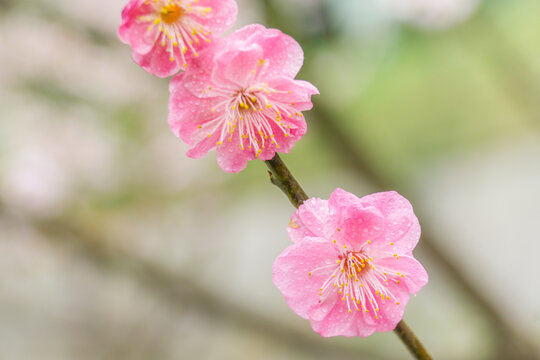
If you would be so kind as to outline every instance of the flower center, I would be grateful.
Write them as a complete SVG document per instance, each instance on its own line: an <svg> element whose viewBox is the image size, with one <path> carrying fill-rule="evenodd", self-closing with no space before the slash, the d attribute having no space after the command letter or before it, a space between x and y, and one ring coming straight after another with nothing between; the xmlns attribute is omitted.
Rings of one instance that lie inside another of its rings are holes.
<svg viewBox="0 0 540 360"><path fill-rule="evenodd" d="M328 263L321 267L312 270L308 275L317 277L320 272L325 273L326 278L319 290L319 303L323 303L331 294L337 292L342 301L346 302L349 313L355 310L367 313L371 313L374 319L379 319L379 303L383 304L387 301L392 301L399 305L395 297L388 288L388 281L395 281L398 285L400 280L395 280L387 276L387 270L373 265L373 259L364 250L356 251L349 251L345 245L343 251L339 254L335 264Z"/></svg>
<svg viewBox="0 0 540 360"><path fill-rule="evenodd" d="M342 255L339 260L343 262L343 272L351 278L356 278L370 269L365 267L369 264L369 260L362 252L349 252L349 253Z"/></svg>
<svg viewBox="0 0 540 360"><path fill-rule="evenodd" d="M249 110L253 110L257 111L258 108L260 108L259 102L257 98L257 92L249 92L245 90L240 90L242 91L239 91L237 96L239 109L241 112L245 112Z"/></svg>
<svg viewBox="0 0 540 360"><path fill-rule="evenodd" d="M181 17L184 12L183 9L174 2L169 2L167 5L163 6L160 12L161 19L167 24L171 24L175 22Z"/></svg>
<svg viewBox="0 0 540 360"><path fill-rule="evenodd" d="M256 159L267 149L275 150L281 148L277 139L287 138L292 135L292 131L296 128L296 124L303 116L295 107L294 103L276 99L290 93L290 91L273 89L269 84L258 80L266 61L262 59L258 62L258 68L252 70L250 77L245 82L252 85L239 86L233 89L224 87L208 85L203 91L205 95L224 98L222 102L217 103L215 107L210 108L212 112L216 112L216 118L197 126L210 137L215 133L220 134L215 145L220 146L227 142L231 142L236 138L238 148L243 151L254 153Z"/></svg>

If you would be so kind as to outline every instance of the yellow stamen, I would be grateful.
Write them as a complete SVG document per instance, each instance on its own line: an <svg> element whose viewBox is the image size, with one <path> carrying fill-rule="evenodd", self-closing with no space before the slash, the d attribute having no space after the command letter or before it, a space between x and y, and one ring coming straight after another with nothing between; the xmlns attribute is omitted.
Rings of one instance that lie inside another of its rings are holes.
<svg viewBox="0 0 540 360"><path fill-rule="evenodd" d="M162 20L167 24L171 24L175 22L183 15L184 11L184 10L175 3L170 2L161 9L160 14Z"/></svg>

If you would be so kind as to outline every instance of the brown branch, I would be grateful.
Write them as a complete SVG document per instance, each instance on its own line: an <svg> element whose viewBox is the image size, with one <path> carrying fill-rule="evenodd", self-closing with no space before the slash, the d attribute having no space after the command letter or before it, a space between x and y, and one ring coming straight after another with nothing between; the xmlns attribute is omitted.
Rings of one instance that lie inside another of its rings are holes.
<svg viewBox="0 0 540 360"><path fill-rule="evenodd" d="M406 321L401 320L396 327L394 331L407 347L414 357L420 360L431 360L432 358L422 344L418 340L416 336L412 330L405 322Z"/></svg>
<svg viewBox="0 0 540 360"><path fill-rule="evenodd" d="M285 193L294 207L298 208L308 197L304 191L290 172L277 153L271 160L264 161L269 169L270 181Z"/></svg>

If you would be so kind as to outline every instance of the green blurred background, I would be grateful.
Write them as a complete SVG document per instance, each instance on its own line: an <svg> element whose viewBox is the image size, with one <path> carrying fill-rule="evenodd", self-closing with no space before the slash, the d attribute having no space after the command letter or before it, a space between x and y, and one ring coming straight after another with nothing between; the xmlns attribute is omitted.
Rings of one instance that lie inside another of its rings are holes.
<svg viewBox="0 0 540 360"><path fill-rule="evenodd" d="M115 37L124 0L97 0L90 2L31 0L0 0L0 315L0 360L137 359L409 359L409 355L393 333L380 333L367 338L321 338L288 308L270 278L274 258L289 244L285 229L293 209L283 194L269 183L265 164L254 160L239 174L226 174L218 168L213 153L198 161L185 157L187 146L172 135L167 124L168 81L150 76L132 62L130 49ZM405 318L437 359L540 359L540 287L538 261L540 250L540 135L540 2L536 0L355 0L241 0L236 28L255 22L279 28L295 37L305 49L305 63L299 77L315 84L320 90L313 110L305 113L309 132L284 159L309 195L326 199L337 186L361 196L374 191L396 189L412 201L424 230L416 255L430 272L430 283L407 305Z"/></svg>

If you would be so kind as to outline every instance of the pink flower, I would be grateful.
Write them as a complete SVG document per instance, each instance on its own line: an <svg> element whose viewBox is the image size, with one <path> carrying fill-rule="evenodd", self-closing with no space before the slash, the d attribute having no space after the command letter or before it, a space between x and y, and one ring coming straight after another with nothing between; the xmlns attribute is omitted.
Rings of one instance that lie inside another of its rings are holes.
<svg viewBox="0 0 540 360"><path fill-rule="evenodd" d="M287 153L306 132L306 123L301 111L312 109L311 96L319 91L308 82L294 79L303 62L303 51L295 40L276 29L267 29L260 25L249 25L235 32L226 39L216 42L196 59L187 71L173 78L170 85L169 122L174 133L191 146L187 154L190 158L199 158L216 148L218 165L226 172L237 172L245 168L248 161L257 158L264 160L271 159L277 151Z"/></svg>
<svg viewBox="0 0 540 360"><path fill-rule="evenodd" d="M160 77L167 77L187 67L189 62L193 56L198 56L198 52L212 39L213 35L217 35L232 26L236 19L237 9L235 0L131 0L122 11L122 23L119 29L119 36L122 41L132 47L134 61L148 72Z"/></svg>
<svg viewBox="0 0 540 360"><path fill-rule="evenodd" d="M336 189L328 200L313 198L303 203L292 217L288 229L288 233L294 244L283 251L273 264L273 281L283 294L289 306L299 315L310 320L312 328L322 336L368 336L377 331L392 331L402 317L410 292L415 294L428 282L428 276L421 264L414 259L412 252L420 237L420 226L410 203L396 192L377 193L360 198L341 189Z"/></svg>

